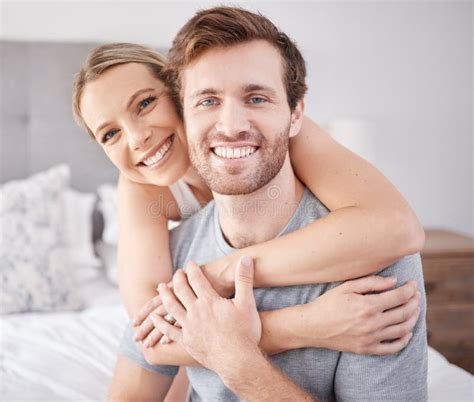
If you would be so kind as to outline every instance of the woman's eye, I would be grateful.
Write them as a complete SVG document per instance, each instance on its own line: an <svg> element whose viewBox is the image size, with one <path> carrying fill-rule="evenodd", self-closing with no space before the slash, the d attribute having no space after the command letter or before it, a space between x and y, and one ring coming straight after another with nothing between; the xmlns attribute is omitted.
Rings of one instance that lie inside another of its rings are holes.
<svg viewBox="0 0 474 402"><path fill-rule="evenodd" d="M202 101L199 104L199 105L204 106L212 106L216 104L216 100L214 99L206 99Z"/></svg>
<svg viewBox="0 0 474 402"><path fill-rule="evenodd" d="M118 131L119 130L111 130L107 132L102 136L101 141L103 144L112 139Z"/></svg>
<svg viewBox="0 0 474 402"><path fill-rule="evenodd" d="M144 109L152 103L156 98L154 96L150 96L140 102L138 107L140 111Z"/></svg>
<svg viewBox="0 0 474 402"><path fill-rule="evenodd" d="M249 102L253 104L258 104L266 102L266 99L262 97L258 96L256 96L251 98L250 98Z"/></svg>

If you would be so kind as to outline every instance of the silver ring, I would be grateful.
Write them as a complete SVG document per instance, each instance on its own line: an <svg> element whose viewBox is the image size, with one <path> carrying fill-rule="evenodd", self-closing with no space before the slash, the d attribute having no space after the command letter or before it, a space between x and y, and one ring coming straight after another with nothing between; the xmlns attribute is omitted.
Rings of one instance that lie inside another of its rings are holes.
<svg viewBox="0 0 474 402"><path fill-rule="evenodd" d="M163 318L172 325L174 325L176 323L176 319L169 313L167 313Z"/></svg>

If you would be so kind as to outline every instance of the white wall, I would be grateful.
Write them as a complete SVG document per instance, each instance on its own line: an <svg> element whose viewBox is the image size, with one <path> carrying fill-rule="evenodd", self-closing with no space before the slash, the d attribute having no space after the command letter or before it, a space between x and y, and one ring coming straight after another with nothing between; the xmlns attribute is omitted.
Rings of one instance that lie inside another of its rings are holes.
<svg viewBox="0 0 474 402"><path fill-rule="evenodd" d="M440 226L474 234L473 213L473 191L472 76L472 28L473 8L471 2L355 2L274 2L266 1L247 3L233 1L253 10L260 10L297 41L308 63L310 89L306 101L306 112L319 123L335 118L349 118L366 121L373 128L375 152L371 159L401 191L413 206L425 226ZM16 2L1 3L1 38L24 40L83 41L134 41L160 47L169 45L176 31L198 8L226 2L111 2L65 2Z"/></svg>

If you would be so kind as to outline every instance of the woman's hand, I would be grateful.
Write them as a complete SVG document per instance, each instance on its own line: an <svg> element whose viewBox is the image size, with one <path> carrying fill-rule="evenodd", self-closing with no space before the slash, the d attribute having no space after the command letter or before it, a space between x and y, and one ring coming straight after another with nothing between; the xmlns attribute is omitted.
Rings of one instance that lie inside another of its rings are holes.
<svg viewBox="0 0 474 402"><path fill-rule="evenodd" d="M152 347L158 343L162 337L162 333L155 328L151 319L151 314L157 314L163 316L167 314L159 294L148 301L138 312L133 319L132 323L135 334L134 340L137 342L142 342L144 347Z"/></svg>
<svg viewBox="0 0 474 402"><path fill-rule="evenodd" d="M413 328L418 320L420 310L419 306L420 294L417 290L415 281L411 281L393 290L396 278L385 278L378 276L371 276L346 282L341 285L326 292L312 302L304 306L304 313L308 320L308 325L314 328L314 331L308 331L301 347L306 346L321 347L346 352L369 355L386 355L396 353L406 346L411 337Z"/></svg>

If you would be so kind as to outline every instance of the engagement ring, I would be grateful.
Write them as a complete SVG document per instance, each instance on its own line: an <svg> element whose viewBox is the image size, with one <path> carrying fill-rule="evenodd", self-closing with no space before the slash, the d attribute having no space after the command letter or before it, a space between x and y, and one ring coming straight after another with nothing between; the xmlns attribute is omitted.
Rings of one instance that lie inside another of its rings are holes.
<svg viewBox="0 0 474 402"><path fill-rule="evenodd" d="M176 321L176 320L171 314L167 313L163 318L172 325L174 325Z"/></svg>

